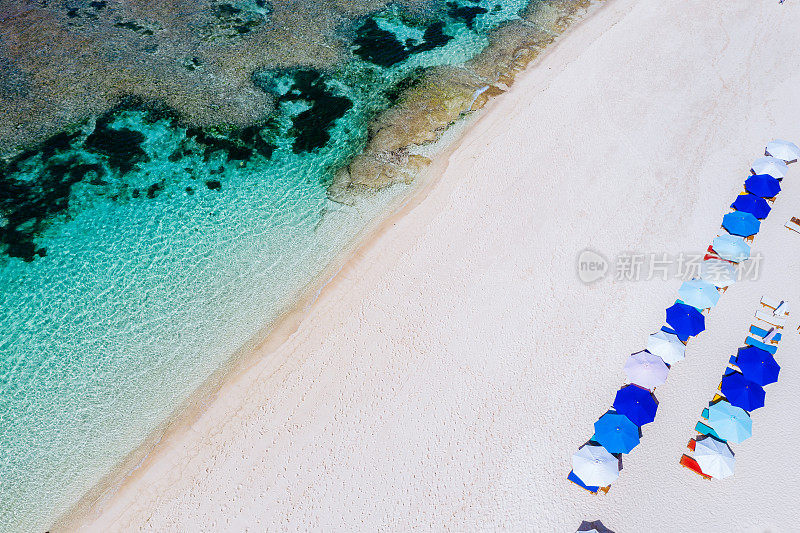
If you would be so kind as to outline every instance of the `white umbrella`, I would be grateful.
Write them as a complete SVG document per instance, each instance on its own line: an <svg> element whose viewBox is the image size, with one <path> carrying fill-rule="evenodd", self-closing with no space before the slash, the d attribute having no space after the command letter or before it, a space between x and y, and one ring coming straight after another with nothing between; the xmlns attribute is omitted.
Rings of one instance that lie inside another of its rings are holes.
<svg viewBox="0 0 800 533"><path fill-rule="evenodd" d="M661 358L666 363L671 365L685 358L685 346L680 340L677 335L660 331L649 336L647 344L647 351Z"/></svg>
<svg viewBox="0 0 800 533"><path fill-rule="evenodd" d="M651 389L660 385L666 381L668 370L663 360L659 357L645 350L633 354L629 357L624 366L624 370L630 382L645 388Z"/></svg>
<svg viewBox="0 0 800 533"><path fill-rule="evenodd" d="M737 271L731 263L715 259L709 259L701 262L700 273L700 278L707 282L712 283L717 287L721 288L729 286L733 284L737 281L738 275Z"/></svg>
<svg viewBox="0 0 800 533"><path fill-rule="evenodd" d="M696 442L694 457L703 472L715 478L724 478L734 474L735 460L734 455L726 443L717 440L711 437L707 437Z"/></svg>
<svg viewBox="0 0 800 533"><path fill-rule="evenodd" d="M753 163L751 168L755 174L767 174L777 179L780 179L784 177L788 171L788 167L784 161L775 157L766 156L756 159Z"/></svg>
<svg viewBox="0 0 800 533"><path fill-rule="evenodd" d="M793 143L788 141L776 139L768 143L764 152L770 156L783 160L786 162L792 162L800 159L800 147Z"/></svg>
<svg viewBox="0 0 800 533"><path fill-rule="evenodd" d="M572 455L572 460L573 472L585 484L591 486L605 487L609 485L619 477L619 460L605 449L601 446L589 445L585 445Z"/></svg>

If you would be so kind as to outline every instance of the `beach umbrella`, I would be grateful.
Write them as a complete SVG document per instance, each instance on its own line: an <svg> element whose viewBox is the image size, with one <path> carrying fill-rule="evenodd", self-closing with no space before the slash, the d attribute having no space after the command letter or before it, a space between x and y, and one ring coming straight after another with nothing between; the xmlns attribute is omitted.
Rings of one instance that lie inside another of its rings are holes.
<svg viewBox="0 0 800 533"><path fill-rule="evenodd" d="M756 174L746 179L745 184L746 191L762 198L774 198L781 190L780 182L775 178L766 174Z"/></svg>
<svg viewBox="0 0 800 533"><path fill-rule="evenodd" d="M720 298L720 294L715 285L705 281L695 279L683 283L679 289L678 294L681 300L685 303L699 309L709 308L715 306Z"/></svg>
<svg viewBox="0 0 800 533"><path fill-rule="evenodd" d="M737 196L736 200L730 206L738 211L750 213L758 219L763 219L767 217L771 210L769 204L765 199L753 194L744 194Z"/></svg>
<svg viewBox="0 0 800 533"><path fill-rule="evenodd" d="M613 405L616 412L625 416L636 425L641 426L653 422L658 406L658 402L651 392L636 385L631 384L623 387L617 391Z"/></svg>
<svg viewBox="0 0 800 533"><path fill-rule="evenodd" d="M752 213L741 211L734 211L727 214L723 217L722 225L730 234L744 237L748 237L757 233L760 228L760 222Z"/></svg>
<svg viewBox="0 0 800 533"><path fill-rule="evenodd" d="M783 140L773 140L766 145L765 153L770 156L780 159L786 162L793 162L800 158L800 147L791 142Z"/></svg>
<svg viewBox="0 0 800 533"><path fill-rule="evenodd" d="M593 439L599 443L610 453L628 453L640 443L639 434L639 427L624 415L608 411L594 423L595 434Z"/></svg>
<svg viewBox="0 0 800 533"><path fill-rule="evenodd" d="M757 384L762 386L777 382L780 369L779 365L770 353L757 347L751 346L739 349L737 354L736 363L745 378Z"/></svg>
<svg viewBox="0 0 800 533"><path fill-rule="evenodd" d="M784 161L775 157L766 156L756 159L753 163L751 167L753 174L768 174L778 179L782 179L788 171L788 166Z"/></svg>
<svg viewBox="0 0 800 533"><path fill-rule="evenodd" d="M592 486L604 487L609 485L619 477L619 460L600 445L585 445L572 455L572 465L574 474L585 484Z"/></svg>
<svg viewBox="0 0 800 533"><path fill-rule="evenodd" d="M685 346L675 334L660 331L649 336L646 349L649 352L661 358L667 364L671 365L685 358Z"/></svg>
<svg viewBox="0 0 800 533"><path fill-rule="evenodd" d="M737 372L724 376L722 380L721 392L732 405L739 407L749 412L764 406L765 392L761 386L745 378L741 373Z"/></svg>
<svg viewBox="0 0 800 533"><path fill-rule="evenodd" d="M721 258L736 262L744 261L750 257L750 245L745 242L741 237L730 235L722 235L715 238L712 242L712 248Z"/></svg>
<svg viewBox="0 0 800 533"><path fill-rule="evenodd" d="M711 283L720 288L729 286L736 282L738 277L736 268L730 262L714 259L707 259L701 263L700 272L700 278Z"/></svg>
<svg viewBox="0 0 800 533"><path fill-rule="evenodd" d="M712 437L705 437L696 441L694 456L702 471L704 473L715 478L726 478L734 473L735 460L733 453L727 444Z"/></svg>
<svg viewBox="0 0 800 533"><path fill-rule="evenodd" d="M628 381L644 388L651 389L662 384L666 381L668 370L663 360L659 357L645 350L633 354L628 358L624 366L624 370L627 376Z"/></svg>
<svg viewBox="0 0 800 533"><path fill-rule="evenodd" d="M705 318L699 310L693 306L677 302L666 310L666 320L680 340L685 342L690 337L696 335L705 329Z"/></svg>
<svg viewBox="0 0 800 533"><path fill-rule="evenodd" d="M717 435L729 442L739 443L749 438L752 434L752 420L747 412L740 408L732 405L726 401L722 400L710 406L708 410L709 414L708 420Z"/></svg>

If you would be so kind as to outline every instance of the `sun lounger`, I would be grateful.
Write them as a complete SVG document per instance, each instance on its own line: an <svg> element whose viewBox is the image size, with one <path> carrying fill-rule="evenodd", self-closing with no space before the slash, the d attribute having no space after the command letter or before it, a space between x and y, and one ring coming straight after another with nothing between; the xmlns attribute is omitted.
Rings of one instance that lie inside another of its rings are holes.
<svg viewBox="0 0 800 533"><path fill-rule="evenodd" d="M714 429L707 425L702 422L698 421L694 429L699 433L703 435L711 436L719 440L723 440L714 430Z"/></svg>
<svg viewBox="0 0 800 533"><path fill-rule="evenodd" d="M760 302L763 306L767 307L772 313L781 315L782 316L788 316L789 307L786 301L773 298L767 296L763 296Z"/></svg>
<svg viewBox="0 0 800 533"><path fill-rule="evenodd" d="M785 324L786 317L777 316L771 313L766 312L761 310L757 310L754 315L757 318L769 324L778 328L783 328Z"/></svg>
<svg viewBox="0 0 800 533"><path fill-rule="evenodd" d="M800 233L800 220L796 217L792 217L785 223L785 227L798 233Z"/></svg>
<svg viewBox="0 0 800 533"><path fill-rule="evenodd" d="M751 336L747 336L745 342L747 345L756 347L766 351L773 355L777 352L777 346L771 344L767 344L756 339Z"/></svg>
<svg viewBox="0 0 800 533"><path fill-rule="evenodd" d="M577 475L572 471L571 470L567 478L572 483L593 494L597 494L599 492L605 494L610 490L610 486L602 487L593 486L589 486L583 483Z"/></svg>
<svg viewBox="0 0 800 533"><path fill-rule="evenodd" d="M776 343L781 340L782 336L774 326L773 326L768 330L763 329L755 325L751 325L750 329L750 333L754 336L762 338L764 342Z"/></svg>
<svg viewBox="0 0 800 533"><path fill-rule="evenodd" d="M699 475L703 478L707 480L712 480L711 476L709 476L702 472L698 463L691 457L685 454L683 454L680 460L680 465L686 468Z"/></svg>

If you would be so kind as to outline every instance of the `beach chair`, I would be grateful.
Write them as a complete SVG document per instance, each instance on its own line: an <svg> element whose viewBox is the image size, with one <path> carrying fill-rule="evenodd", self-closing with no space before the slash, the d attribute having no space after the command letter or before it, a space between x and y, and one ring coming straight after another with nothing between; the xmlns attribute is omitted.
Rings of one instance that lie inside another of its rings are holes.
<svg viewBox="0 0 800 533"><path fill-rule="evenodd" d="M761 305L769 309L770 312L781 316L788 316L789 312L789 307L788 302L766 296L762 296L760 301Z"/></svg>
<svg viewBox="0 0 800 533"><path fill-rule="evenodd" d="M724 440L715 432L713 428L702 422L698 421L694 429L700 434L706 436L711 436L719 440Z"/></svg>
<svg viewBox="0 0 800 533"><path fill-rule="evenodd" d="M610 485L605 487L589 486L583 483L581 479L571 470L567 478L569 481L592 494L596 494L599 492L606 494L610 489Z"/></svg>
<svg viewBox="0 0 800 533"><path fill-rule="evenodd" d="M771 344L767 344L756 339L751 336L747 336L745 342L747 345L759 348L768 352L773 355L777 352L777 346Z"/></svg>
<svg viewBox="0 0 800 533"><path fill-rule="evenodd" d="M785 223L785 227L789 229L798 233L800 233L800 220L796 217L792 217Z"/></svg>
<svg viewBox="0 0 800 533"><path fill-rule="evenodd" d="M781 340L782 336L774 326L773 326L768 329L763 329L755 325L751 325L749 332L754 336L759 337L765 342L768 342L772 344L777 344Z"/></svg>
<svg viewBox="0 0 800 533"><path fill-rule="evenodd" d="M698 463L691 457L689 455L683 454L680 460L679 464L700 476L704 479L711 480L712 478L706 474L702 472Z"/></svg>
<svg viewBox="0 0 800 533"><path fill-rule="evenodd" d="M783 328L785 324L786 318L769 313L762 310L757 310L754 315L757 318L771 325L781 329Z"/></svg>

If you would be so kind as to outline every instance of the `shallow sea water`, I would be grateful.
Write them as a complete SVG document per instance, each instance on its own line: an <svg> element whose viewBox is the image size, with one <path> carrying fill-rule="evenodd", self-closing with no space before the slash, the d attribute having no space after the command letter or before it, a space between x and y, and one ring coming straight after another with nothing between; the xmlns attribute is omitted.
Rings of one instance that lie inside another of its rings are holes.
<svg viewBox="0 0 800 533"><path fill-rule="evenodd" d="M44 530L163 422L171 412L263 328L282 313L345 245L392 200L409 191L407 185L396 185L345 206L328 199L327 190L334 173L365 146L369 120L392 103L399 85L407 84L425 67L466 62L488 45L487 33L525 8L527 0L466 0L446 6L441 21L392 6L353 22L354 32L350 58L332 70L293 69L254 72L253 83L278 101L276 112L266 121L247 128L186 128L172 111L133 99L100 117L93 118L0 165L0 531Z"/></svg>

